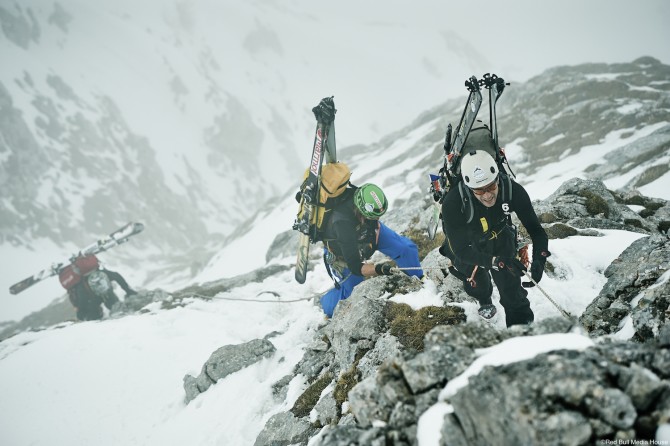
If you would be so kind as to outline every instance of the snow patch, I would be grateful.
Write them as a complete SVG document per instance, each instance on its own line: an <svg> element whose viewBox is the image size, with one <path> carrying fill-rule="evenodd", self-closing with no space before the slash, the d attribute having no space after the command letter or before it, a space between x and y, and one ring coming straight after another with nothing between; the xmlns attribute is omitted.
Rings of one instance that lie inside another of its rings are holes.
<svg viewBox="0 0 670 446"><path fill-rule="evenodd" d="M565 138L565 134L561 133L561 134L553 136L548 140L541 144L541 146L547 146L555 142L564 138Z"/></svg>
<svg viewBox="0 0 670 446"><path fill-rule="evenodd" d="M633 128L619 129L608 133L599 144L583 147L573 155L568 150L561 155L560 162L540 167L535 173L526 177L523 184L533 200L545 198L555 191L561 184L574 177L585 178L584 170L594 164L601 164L606 162L606 155L616 149L651 134L655 131L666 126L668 122L661 122L638 129Z"/></svg>
<svg viewBox="0 0 670 446"><path fill-rule="evenodd" d="M468 384L468 380L482 371L487 366L499 366L530 359L540 354L563 349L578 350L583 350L594 345L593 340L583 335L569 333L567 334L552 334L512 338L504 341L492 347L475 351L479 356L462 374L449 381L444 389L440 392L439 400L443 401L447 400Z"/></svg>

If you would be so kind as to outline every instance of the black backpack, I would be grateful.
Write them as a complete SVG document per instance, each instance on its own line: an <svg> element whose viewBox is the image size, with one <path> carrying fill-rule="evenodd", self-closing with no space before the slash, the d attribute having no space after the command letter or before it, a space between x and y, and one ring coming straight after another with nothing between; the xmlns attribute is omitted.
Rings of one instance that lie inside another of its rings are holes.
<svg viewBox="0 0 670 446"><path fill-rule="evenodd" d="M462 153L467 154L475 150L483 150L491 155L498 165L502 200L507 203L512 200L512 188L511 177L515 177L510 168L503 151L498 147L493 138L489 127L480 120L476 120L472 127L462 148ZM457 175L452 183L452 186L457 186L463 203L461 210L467 216L467 223L471 222L474 215L474 210L473 203L474 197L471 190L465 185L461 179L460 161L464 158L461 156L458 161L458 165L453 167L453 172Z"/></svg>
<svg viewBox="0 0 670 446"><path fill-rule="evenodd" d="M454 134L452 136L452 125L448 124L444 146L445 159L439 175L431 175L431 191L436 202L441 203L449 190L457 186L463 202L462 211L468 218L468 223L472 220L474 213L472 201L474 197L469 188L462 184L460 164L464 155L476 150L483 150L490 154L497 163L500 174L501 189L503 200L507 202L512 199L511 178L516 177L509 166L504 151L498 146L497 131L497 124L495 106L506 85L503 79L494 74L487 73L479 81L474 75L464 83L470 92L462 116ZM483 99L481 92L482 86L489 90L489 122L491 128L476 118Z"/></svg>

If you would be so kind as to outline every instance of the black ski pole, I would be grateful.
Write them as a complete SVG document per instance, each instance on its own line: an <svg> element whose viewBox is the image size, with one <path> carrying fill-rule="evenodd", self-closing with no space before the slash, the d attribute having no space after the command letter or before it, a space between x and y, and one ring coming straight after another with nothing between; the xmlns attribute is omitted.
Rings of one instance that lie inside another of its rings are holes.
<svg viewBox="0 0 670 446"><path fill-rule="evenodd" d="M535 286L559 311L563 316L572 321L574 317L553 300L539 285L526 270L525 273L526 276Z"/></svg>

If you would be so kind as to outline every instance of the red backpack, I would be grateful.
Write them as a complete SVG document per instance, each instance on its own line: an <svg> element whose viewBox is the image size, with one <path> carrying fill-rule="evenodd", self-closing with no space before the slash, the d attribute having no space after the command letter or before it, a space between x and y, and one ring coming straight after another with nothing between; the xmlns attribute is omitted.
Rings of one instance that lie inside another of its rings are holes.
<svg viewBox="0 0 670 446"><path fill-rule="evenodd" d="M59 274L59 279L62 286L67 290L69 290L79 283L84 275L99 268L99 261L95 255L85 255L87 256L78 257L74 262L63 269Z"/></svg>

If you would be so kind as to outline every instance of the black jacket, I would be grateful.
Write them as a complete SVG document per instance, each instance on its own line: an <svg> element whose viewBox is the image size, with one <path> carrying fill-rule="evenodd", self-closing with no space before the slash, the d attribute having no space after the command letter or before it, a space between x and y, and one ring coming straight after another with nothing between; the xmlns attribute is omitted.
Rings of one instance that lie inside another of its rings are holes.
<svg viewBox="0 0 670 446"><path fill-rule="evenodd" d="M133 294L134 290L130 288L130 287L124 278L118 273L107 269L101 268L102 271L107 274L110 280L117 282L124 291L129 294Z"/></svg>
<svg viewBox="0 0 670 446"><path fill-rule="evenodd" d="M89 286L85 277L83 277L80 282L68 291L71 302L77 307L81 305L82 301L86 300L95 301L100 301L101 296L96 296L92 289ZM134 294L135 292L128 284L126 280L117 272L102 268L99 270L106 274L109 279L118 283L123 290L128 294Z"/></svg>
<svg viewBox="0 0 670 446"><path fill-rule="evenodd" d="M322 234L322 238L325 246L339 258L344 259L349 269L353 274L361 276L361 268L363 261L368 259L375 251L377 247L377 230L379 226L379 221L363 219L356 213L353 201L353 192L350 198L346 199L332 210Z"/></svg>
<svg viewBox="0 0 670 446"><path fill-rule="evenodd" d="M478 265L487 268L491 266L492 257L499 256L512 256L516 254L516 244L515 235L507 223L507 216L503 208L508 207L508 213L514 212L528 232L533 242L533 258L537 253L548 250L548 238L536 215L526 190L520 185L512 180L512 189L511 200L504 202L501 187L494 207L486 207L473 196L471 197L474 208L474 216L469 224L462 210L463 202L457 186L453 187L444 199L442 208L443 228L446 235L446 241L440 251L443 255L469 265Z"/></svg>

